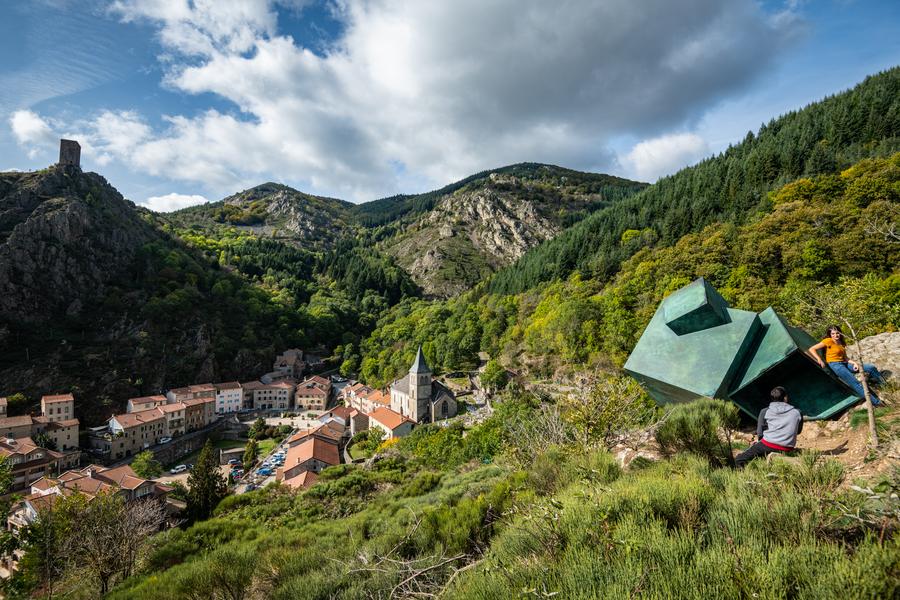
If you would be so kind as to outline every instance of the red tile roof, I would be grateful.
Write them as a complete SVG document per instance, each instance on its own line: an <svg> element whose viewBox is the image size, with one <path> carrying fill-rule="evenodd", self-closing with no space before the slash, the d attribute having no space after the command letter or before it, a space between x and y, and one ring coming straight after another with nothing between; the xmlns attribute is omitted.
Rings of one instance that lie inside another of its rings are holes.
<svg viewBox="0 0 900 600"><path fill-rule="evenodd" d="M305 471L296 476L285 480L282 482L288 486L295 489L305 489L310 487L315 484L319 477L314 471Z"/></svg>
<svg viewBox="0 0 900 600"><path fill-rule="evenodd" d="M354 409L350 407L344 406L338 406L323 415L323 417L330 415L337 417L345 421L349 419Z"/></svg>
<svg viewBox="0 0 900 600"><path fill-rule="evenodd" d="M11 428L28 425L29 427L33 422L32 416L24 415L23 416L7 417L0 419L0 429Z"/></svg>
<svg viewBox="0 0 900 600"><path fill-rule="evenodd" d="M128 401L134 404L140 404L152 402L158 404L164 404L168 401L164 395L152 395L141 397L129 398Z"/></svg>
<svg viewBox="0 0 900 600"><path fill-rule="evenodd" d="M240 389L242 387L240 383L236 381L232 382L228 382L218 383L214 385L217 390L236 389Z"/></svg>
<svg viewBox="0 0 900 600"><path fill-rule="evenodd" d="M42 397L42 402L45 403L68 402L74 402L74 397L70 392L69 394L51 395L46 395Z"/></svg>
<svg viewBox="0 0 900 600"><path fill-rule="evenodd" d="M312 459L318 460L328 465L336 465L340 463L339 453L337 444L313 436L295 447L289 449L286 457L284 469L287 470Z"/></svg>
<svg viewBox="0 0 900 600"><path fill-rule="evenodd" d="M385 426L392 431L405 423L413 423L415 422L387 408L379 407L369 413L369 417Z"/></svg>

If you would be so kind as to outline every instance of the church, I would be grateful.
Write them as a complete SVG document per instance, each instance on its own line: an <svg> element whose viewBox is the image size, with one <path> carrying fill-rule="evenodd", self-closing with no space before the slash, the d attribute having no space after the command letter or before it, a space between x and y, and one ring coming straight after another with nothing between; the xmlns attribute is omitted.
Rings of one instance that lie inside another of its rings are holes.
<svg viewBox="0 0 900 600"><path fill-rule="evenodd" d="M420 345L414 361L407 375L393 382L390 387L391 410L418 423L429 423L455 416L457 412L457 405L454 394L450 390L440 383L432 380L432 373L426 362Z"/></svg>

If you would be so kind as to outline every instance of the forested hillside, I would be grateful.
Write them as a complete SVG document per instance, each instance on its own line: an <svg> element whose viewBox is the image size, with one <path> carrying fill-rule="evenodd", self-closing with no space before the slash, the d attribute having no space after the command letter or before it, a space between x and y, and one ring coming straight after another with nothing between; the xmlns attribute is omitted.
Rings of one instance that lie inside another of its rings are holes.
<svg viewBox="0 0 900 600"><path fill-rule="evenodd" d="M621 366L662 297L698 277L706 277L735 308L761 310L772 304L795 323L815 330L820 327L802 308L824 290L840 296L858 298L851 311L860 316L862 333L896 329L900 323L900 244L889 228L900 220L900 153L881 159L866 159L843 171L795 180L769 193L748 223L715 222L668 245L658 240L653 228L624 230L614 245L627 258L613 279L589 278L579 273L511 296L478 289L455 300L437 303L409 300L392 309L364 344L362 356L347 356L347 370L359 367L365 380L381 385L402 371L418 344L423 344L432 364L448 372L475 367L481 350L526 377L548 377L561 368L571 373L598 364Z"/></svg>
<svg viewBox="0 0 900 600"><path fill-rule="evenodd" d="M12 173L0 175L0 221L5 224L0 247L0 349L0 397L24 391L33 405L13 407L13 412L30 410L43 394L69 392L76 394L78 418L91 425L122 409L126 398L158 392L161 388L208 380L243 378L267 368L276 350L305 341L311 320L286 305L273 293L248 283L161 229L154 214L135 208L99 175L55 168L33 173Z"/></svg>
<svg viewBox="0 0 900 600"><path fill-rule="evenodd" d="M646 185L606 175L583 173L546 165L526 164L503 168L473 179L436 198L429 211L422 213L410 211L397 220L378 229L376 236L380 241L378 247L391 256L411 275L427 295L443 297L458 295L518 258L529 249L557 235L566 227L643 189Z"/></svg>
<svg viewBox="0 0 900 600"><path fill-rule="evenodd" d="M721 154L665 178L638 194L592 215L553 240L530 251L521 260L492 279L490 290L499 293L519 293L540 283L566 278L576 270L584 277L606 279L618 271L622 263L645 244L624 245L620 241L627 230L643 231L645 243L670 246L686 234L699 231L715 222L742 224L759 211L768 209L768 191L795 179L842 170L865 157L887 156L900 149L900 68L893 69L870 77L853 89L773 120Z"/></svg>

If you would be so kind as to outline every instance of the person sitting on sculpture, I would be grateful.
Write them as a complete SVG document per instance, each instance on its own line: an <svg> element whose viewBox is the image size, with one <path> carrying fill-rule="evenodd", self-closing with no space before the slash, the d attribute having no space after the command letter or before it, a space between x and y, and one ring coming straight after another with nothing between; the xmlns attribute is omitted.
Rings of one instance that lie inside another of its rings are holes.
<svg viewBox="0 0 900 600"><path fill-rule="evenodd" d="M866 398L862 385L855 375L860 372L860 364L848 359L844 336L840 328L836 325L830 325L826 331L826 338L809 348L808 352L822 368L828 367L839 379L850 387L859 398ZM878 384L883 382L882 376L875 365L864 363L861 370L873 383ZM881 403L877 395L870 388L869 393L873 405L877 406ZM825 362L817 351L825 349Z"/></svg>
<svg viewBox="0 0 900 600"><path fill-rule="evenodd" d="M794 450L798 434L802 431L803 418L799 410L790 404L788 395L784 387L778 386L770 391L770 402L767 408L763 408L759 413L756 433L758 440L746 450L738 455L735 459L735 467L742 469L754 458L765 456L772 453L786 453Z"/></svg>

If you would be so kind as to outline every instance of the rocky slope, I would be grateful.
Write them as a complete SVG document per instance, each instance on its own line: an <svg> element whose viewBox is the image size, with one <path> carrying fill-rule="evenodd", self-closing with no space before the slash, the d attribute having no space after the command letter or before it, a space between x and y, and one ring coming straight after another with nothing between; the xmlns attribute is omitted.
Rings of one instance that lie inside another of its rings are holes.
<svg viewBox="0 0 900 600"><path fill-rule="evenodd" d="M230 226L259 235L288 239L315 246L329 246L333 240L347 230L349 223L348 211L352 204L345 201L306 194L287 186L269 182L232 195L218 202L184 209L171 214L168 218L177 225L186 226L200 225L206 227Z"/></svg>
<svg viewBox="0 0 900 600"><path fill-rule="evenodd" d="M28 322L42 321L61 314L77 315L86 304L106 294L107 283L124 277L142 244L161 238L161 233L141 219L133 204L125 200L98 174L51 168L39 173L0 173L0 318Z"/></svg>
<svg viewBox="0 0 900 600"><path fill-rule="evenodd" d="M529 165L529 169L495 171L439 198L432 209L411 219L392 237L383 242L383 249L411 274L427 295L442 297L457 295L520 257L529 249L555 236L564 228L590 213L641 189L642 184L601 175L579 173L545 165Z"/></svg>
<svg viewBox="0 0 900 600"><path fill-rule="evenodd" d="M91 425L122 409L126 398L156 392L163 388L196 382L244 378L264 372L277 350L296 342L287 332L298 330L299 317L272 303L268 297L165 233L154 215L125 200L102 176L54 167L33 173L0 173L0 397L23 391L34 409L41 395L71 391L76 395L78 417ZM245 338L260 335L258 342L245 344Z"/></svg>

